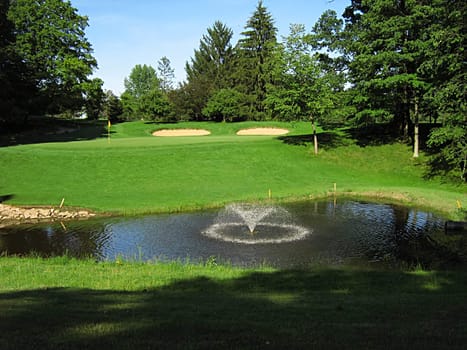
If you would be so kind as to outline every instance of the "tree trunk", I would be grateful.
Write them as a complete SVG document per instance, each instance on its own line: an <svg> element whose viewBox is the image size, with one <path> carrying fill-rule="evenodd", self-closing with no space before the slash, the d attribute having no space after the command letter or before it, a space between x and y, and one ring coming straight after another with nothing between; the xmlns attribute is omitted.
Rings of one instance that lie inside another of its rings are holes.
<svg viewBox="0 0 467 350"><path fill-rule="evenodd" d="M313 133L314 150L314 154L317 155L318 153L318 140L317 135L315 122L314 117L311 117L311 121Z"/></svg>
<svg viewBox="0 0 467 350"><path fill-rule="evenodd" d="M418 106L418 100L416 97L414 105L414 150L413 157L418 159L419 155L419 125Z"/></svg>

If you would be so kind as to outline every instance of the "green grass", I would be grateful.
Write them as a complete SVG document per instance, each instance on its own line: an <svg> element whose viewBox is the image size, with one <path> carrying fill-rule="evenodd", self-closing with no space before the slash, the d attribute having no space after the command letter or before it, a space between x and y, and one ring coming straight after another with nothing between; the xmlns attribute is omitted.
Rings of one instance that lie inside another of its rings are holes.
<svg viewBox="0 0 467 350"><path fill-rule="evenodd" d="M243 349L462 349L467 341L467 305L466 301L467 273L463 271L384 271L344 268L339 269L313 268L302 270L240 269L212 264L153 263L98 263L88 260L80 261L67 258L43 259L2 257L0 261L0 348L5 349L137 349L141 348L162 349L204 349L208 348Z"/></svg>
<svg viewBox="0 0 467 350"><path fill-rule="evenodd" d="M337 269L316 266L301 270L243 269L217 264L212 259L205 263L173 262L97 262L63 257L47 259L35 258L0 257L0 349L212 349L462 349L467 342L467 275L466 271L380 270L344 267ZM441 211L452 217L460 217L456 209L456 200L466 205L466 187L440 179L425 180L426 158L412 159L410 146L399 143L364 142L351 136L346 130L320 131L321 151L318 156L312 155L310 129L307 123L237 123L233 124L187 123L162 125L134 122L113 125L109 143L102 123L93 128L89 124L65 135L45 136L30 134L0 140L2 144L19 144L0 148L0 194L15 194L11 204L38 205L58 205L63 197L66 205L130 214L182 210L218 206L231 201L267 199L270 189L274 200L284 200L322 197L331 194L336 183L338 195L392 199ZM157 138L150 135L153 130L170 127L207 128L213 133L205 137ZM234 133L241 128L270 125L292 129L286 137L239 137Z"/></svg>
<svg viewBox="0 0 467 350"><path fill-rule="evenodd" d="M227 202L245 200L265 200L271 190L274 199L323 197L332 190L335 182L340 194L392 197L419 205L430 206L454 216L456 209L456 200L466 203L466 186L444 183L441 179L425 180L425 158L412 159L410 146L399 143L359 146L357 141L343 132L320 132L322 147L319 156L313 156L310 145L310 126L306 123L186 123L164 125L140 122L113 124L110 143L105 136L82 141L78 134L69 134L66 142L34 143L0 148L0 166L3 171L0 183L0 194L15 194L12 204L35 205L58 205L63 197L67 206L85 207L99 211L111 211L128 214L185 210L223 205ZM213 133L209 136L196 137L159 138L151 136L152 130L170 128L207 128ZM235 131L253 126L274 126L290 128L291 132L286 138L262 136L236 136Z"/></svg>

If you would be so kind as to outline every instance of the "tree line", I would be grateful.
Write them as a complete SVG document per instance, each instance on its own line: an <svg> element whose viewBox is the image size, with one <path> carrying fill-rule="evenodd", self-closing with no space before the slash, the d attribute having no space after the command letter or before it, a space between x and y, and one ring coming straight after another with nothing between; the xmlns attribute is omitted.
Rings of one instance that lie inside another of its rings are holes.
<svg viewBox="0 0 467 350"><path fill-rule="evenodd" d="M246 24L237 43L232 43L233 31L226 24L218 21L208 28L185 67L186 80L175 86L173 70L167 57L162 57L155 68L148 64L136 65L124 81L125 91L119 98L110 91L102 91L103 80L89 77L98 64L92 55L92 48L84 34L88 19L78 14L67 0L0 0L0 32L0 122L25 119L32 114L72 115L86 111L88 118L99 117L164 121L193 120L225 121L260 120L309 120L312 125L349 125L359 127L383 124L399 138L413 141L415 158L419 155L420 122L435 125L427 136L427 144L434 154L432 164L465 180L467 172L467 143L465 21L467 3L463 0L350 0L342 15L328 9L308 31L304 24L292 24L288 36L279 39L273 16L260 0Z"/></svg>

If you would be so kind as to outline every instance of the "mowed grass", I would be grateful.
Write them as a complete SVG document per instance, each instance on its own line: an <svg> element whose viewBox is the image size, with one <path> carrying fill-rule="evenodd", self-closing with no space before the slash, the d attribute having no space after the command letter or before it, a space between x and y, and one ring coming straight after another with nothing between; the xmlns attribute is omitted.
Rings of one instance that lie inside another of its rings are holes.
<svg viewBox="0 0 467 350"><path fill-rule="evenodd" d="M409 146L401 143L359 146L357 141L344 132L325 132L320 129L321 150L318 156L312 154L310 127L308 123L184 123L163 125L139 122L112 125L110 140L104 136L93 140L62 142L36 143L0 148L0 165L2 172L0 183L0 194L15 194L12 204L35 205L58 205L65 197L65 205L90 208L99 211L110 211L128 214L185 210L223 205L232 201L268 199L270 192L273 199L322 197L333 190L335 182L339 194L382 196L434 207L448 213L455 213L457 200L466 202L466 186L444 183L441 179L425 180L425 157L413 160ZM211 131L211 135L202 137L153 137L150 132L165 128L204 128ZM291 132L286 137L266 136L236 136L235 131L256 126L287 127Z"/></svg>
<svg viewBox="0 0 467 350"><path fill-rule="evenodd" d="M0 349L357 349L464 349L467 339L466 271L376 270L364 268L310 266L300 270L277 270L270 268L243 269L219 264L210 259L204 263L176 262L98 262L61 257L46 259L31 257L21 258L0 256ZM320 130L321 150L318 156L312 154L310 127L307 123L244 123L232 124L186 123L162 125L134 122L113 125L110 143L102 132L90 133L101 137L82 141L79 131L65 136L66 142L33 143L0 148L0 194L15 194L10 203L30 205L43 204L58 205L63 197L66 205L130 214L203 208L241 200L268 200L270 189L273 201L333 195L335 182L338 195L381 197L434 208L454 217L458 200L465 204L466 188L440 179L426 180L426 158L412 159L410 146L399 143L361 142L345 130L332 131ZM172 127L207 128L213 133L206 137L157 138L150 135L153 130ZM240 137L235 135L236 130L255 126L274 126L290 128L291 133L285 137Z"/></svg>
<svg viewBox="0 0 467 350"><path fill-rule="evenodd" d="M5 349L182 349L421 349L463 349L467 340L467 308L465 289L467 285L466 271L389 271L343 268L338 269L312 268L304 270L238 269L209 262L205 264L116 262L98 263L89 260L79 261L64 257L46 260L37 258L0 258L0 348Z"/></svg>

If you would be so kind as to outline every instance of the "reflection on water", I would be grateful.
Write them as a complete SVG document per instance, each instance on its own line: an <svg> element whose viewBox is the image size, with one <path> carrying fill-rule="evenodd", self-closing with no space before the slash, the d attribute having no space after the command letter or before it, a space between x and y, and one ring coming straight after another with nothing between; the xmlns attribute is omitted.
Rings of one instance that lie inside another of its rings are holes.
<svg viewBox="0 0 467 350"><path fill-rule="evenodd" d="M336 206L332 201L294 203L281 206L281 212L285 210L290 214L287 220L293 220L293 224L306 229L309 233L294 241L267 240L252 242L252 236L247 240L250 244L220 239L204 234L208 228L219 224L219 217L224 210L192 213L118 218L105 218L86 221L25 225L0 229L0 254L36 254L47 256L67 254L76 257L91 257L101 260L120 258L140 260L159 259L165 260L186 259L193 261L205 260L214 256L223 261L242 266L253 266L265 263L278 267L295 267L316 264L336 265L343 264L366 264L390 267L418 264L428 267L438 267L459 265L467 262L467 244L465 236L445 236L443 230L444 220L434 214L400 206L350 201L338 202ZM270 213L267 219L258 223L258 232L272 220L277 219ZM241 232L249 233L248 228L243 228Z"/></svg>

